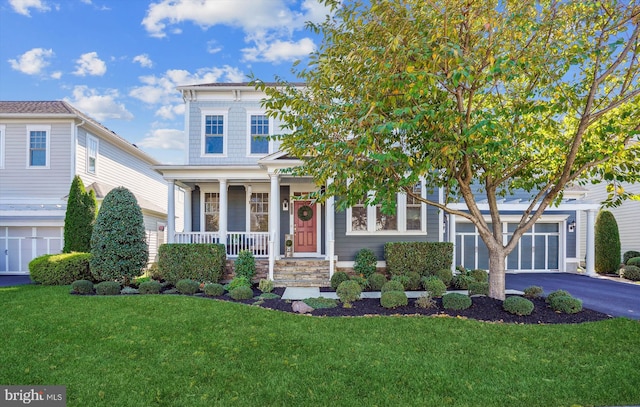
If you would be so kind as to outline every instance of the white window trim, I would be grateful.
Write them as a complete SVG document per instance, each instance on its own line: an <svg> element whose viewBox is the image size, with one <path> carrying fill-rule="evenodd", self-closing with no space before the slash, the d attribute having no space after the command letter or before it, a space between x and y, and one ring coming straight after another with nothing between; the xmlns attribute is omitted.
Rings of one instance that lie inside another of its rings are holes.
<svg viewBox="0 0 640 407"><path fill-rule="evenodd" d="M87 134L86 139L86 173L96 175L98 172L98 167L99 145L99 140L95 137L91 135ZM96 145L95 154L95 167L93 171L90 170L90 150L89 146L91 141L95 141Z"/></svg>
<svg viewBox="0 0 640 407"><path fill-rule="evenodd" d="M200 130L201 136L201 157L227 157L227 149L229 134L228 109L201 109L201 126ZM223 153L206 153L206 115L219 115L223 116Z"/></svg>
<svg viewBox="0 0 640 407"><path fill-rule="evenodd" d="M5 139L6 125L2 124L0 124L0 169L4 169L5 157L6 153L5 152Z"/></svg>
<svg viewBox="0 0 640 407"><path fill-rule="evenodd" d="M247 157L263 157L268 155L273 152L273 140L268 139L268 153L251 153L251 142L252 138L251 131L251 116L256 115L262 115L267 116L265 110L259 110L247 109L246 124L247 128L246 133L246 153ZM268 117L269 132L268 136L272 135L274 131L273 127L274 123L273 118Z"/></svg>
<svg viewBox="0 0 640 407"><path fill-rule="evenodd" d="M426 219L427 213L427 204L421 203L421 230L406 230L406 194L402 193L397 193L397 206L396 211L398 230L376 230L376 205L367 206L367 231L352 231L352 207L346 209L346 236L397 235L425 235L427 232L427 223ZM421 185L422 197L425 198L426 190L425 185L425 181L421 180Z"/></svg>
<svg viewBox="0 0 640 407"><path fill-rule="evenodd" d="M26 169L50 169L50 152L51 126L49 125L27 125L26 130ZM30 153L31 149L30 140L30 133L33 131L46 131L46 147L45 166L34 166L30 165Z"/></svg>
<svg viewBox="0 0 640 407"><path fill-rule="evenodd" d="M248 233L262 233L260 232L251 232L251 195L254 193L267 193L269 197L269 205L272 205L271 198L271 192L269 184L259 183L260 184L245 185L245 231ZM271 215L268 211L269 217Z"/></svg>

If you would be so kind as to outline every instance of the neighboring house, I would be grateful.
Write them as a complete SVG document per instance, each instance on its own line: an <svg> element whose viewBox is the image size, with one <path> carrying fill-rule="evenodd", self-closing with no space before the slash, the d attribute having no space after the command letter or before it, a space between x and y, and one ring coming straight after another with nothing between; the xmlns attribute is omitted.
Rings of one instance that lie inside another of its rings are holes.
<svg viewBox="0 0 640 407"><path fill-rule="evenodd" d="M73 176L80 175L87 189L94 189L99 205L107 193L116 186L124 186L133 192L142 208L150 253L150 261L154 261L158 245L166 241L167 209L167 182L151 167L159 163L132 144L64 101L0 101L0 273L28 273L28 263L34 258L43 254L60 253L63 246L63 229L66 210L66 202Z"/></svg>
<svg viewBox="0 0 640 407"><path fill-rule="evenodd" d="M455 263L471 268L488 268L487 252L473 225L459 217L447 216L437 208L420 203L403 194L397 194L397 213L394 217L382 214L379 207L355 206L344 211L335 211L332 197L324 205L301 199L318 188L312 177L292 177L279 170L300 164L299 160L280 150L279 142L263 137L281 133L280 122L267 116L260 102L266 95L245 83L215 83L179 87L186 104L186 165L161 165L155 167L170 184L169 195L176 185L185 190L184 232L175 233L175 227L170 221L168 241L177 243L220 242L227 244L227 255L232 258L244 249L252 250L255 256L268 264L268 277L282 284L292 283L303 278L303 270L287 270L288 264L300 264L303 260L319 266L314 283L326 283L336 268L351 268L356 254L362 248L372 248L380 261L379 266L384 266L383 243L403 241L453 241L455 245ZM561 271L575 271L578 263L576 229L577 211L590 211L590 226L598 206L581 201L583 193L567 191L564 202L559 207L549 209L535 227L524 236L518 248L508 259L508 269L522 271L556 270ZM505 234L512 230L516 218L508 212L522 210L527 203L515 195L503 202ZM427 184L415 185L416 191L432 200L442 200L440 191L428 195ZM287 240L291 240L295 262L286 262ZM169 205L169 214L176 210Z"/></svg>
<svg viewBox="0 0 640 407"><path fill-rule="evenodd" d="M615 216L619 231L621 246L621 260L624 253L631 250L640 251L640 223L636 218L640 213L640 201L632 200L626 200L620 206L613 208L602 208L611 212ZM588 198L593 201L598 203L603 201L608 197L607 188L607 182L594 185L588 185ZM633 184L625 183L619 184L627 192L640 195L640 183ZM586 251L583 238L581 248L581 252L583 260Z"/></svg>

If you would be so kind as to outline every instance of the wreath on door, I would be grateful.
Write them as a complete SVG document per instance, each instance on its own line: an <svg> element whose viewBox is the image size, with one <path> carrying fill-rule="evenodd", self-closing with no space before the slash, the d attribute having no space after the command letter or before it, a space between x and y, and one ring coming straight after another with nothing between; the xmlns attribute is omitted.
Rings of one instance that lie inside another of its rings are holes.
<svg viewBox="0 0 640 407"><path fill-rule="evenodd" d="M303 205L298 209L297 214L298 218L303 221L308 221L312 219L313 215L313 211L311 207L307 205Z"/></svg>

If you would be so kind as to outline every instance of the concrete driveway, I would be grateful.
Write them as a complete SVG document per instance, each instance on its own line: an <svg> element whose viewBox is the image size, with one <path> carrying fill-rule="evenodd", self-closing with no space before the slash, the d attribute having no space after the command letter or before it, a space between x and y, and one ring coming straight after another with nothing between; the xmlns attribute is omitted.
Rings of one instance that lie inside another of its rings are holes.
<svg viewBox="0 0 640 407"><path fill-rule="evenodd" d="M640 320L640 284L622 282L603 277L590 277L582 275L567 273L507 273L506 278L506 289L522 290L529 286L536 285L542 287L545 295L555 290L560 289L566 290L573 296L582 300L584 307L599 311L610 315Z"/></svg>
<svg viewBox="0 0 640 407"><path fill-rule="evenodd" d="M31 284L30 276L26 275L2 275L0 278L0 287L7 286L13 286L18 285Z"/></svg>

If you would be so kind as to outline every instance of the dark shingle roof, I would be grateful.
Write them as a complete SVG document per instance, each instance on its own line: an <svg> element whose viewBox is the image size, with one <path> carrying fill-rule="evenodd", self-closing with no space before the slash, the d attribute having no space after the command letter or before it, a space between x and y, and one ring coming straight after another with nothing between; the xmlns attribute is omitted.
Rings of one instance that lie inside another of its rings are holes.
<svg viewBox="0 0 640 407"><path fill-rule="evenodd" d="M75 114L75 112L71 109L69 105L62 101L0 101L0 113L27 114Z"/></svg>

